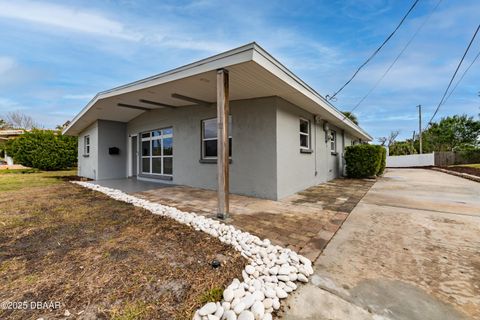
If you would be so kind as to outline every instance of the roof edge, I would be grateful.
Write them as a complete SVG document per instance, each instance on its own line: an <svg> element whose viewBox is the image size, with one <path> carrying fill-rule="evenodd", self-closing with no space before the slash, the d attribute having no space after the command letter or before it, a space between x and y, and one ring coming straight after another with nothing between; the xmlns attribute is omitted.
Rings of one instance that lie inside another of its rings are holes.
<svg viewBox="0 0 480 320"><path fill-rule="evenodd" d="M221 59L229 57L249 50L253 51L256 44L255 41L241 46L215 55L190 63L186 65L169 70L149 77L138 80L106 90L98 92L77 115L73 118L68 126L62 130L62 134L68 134L68 132L81 117L99 100L105 97L106 95L130 88L175 74L184 71Z"/></svg>

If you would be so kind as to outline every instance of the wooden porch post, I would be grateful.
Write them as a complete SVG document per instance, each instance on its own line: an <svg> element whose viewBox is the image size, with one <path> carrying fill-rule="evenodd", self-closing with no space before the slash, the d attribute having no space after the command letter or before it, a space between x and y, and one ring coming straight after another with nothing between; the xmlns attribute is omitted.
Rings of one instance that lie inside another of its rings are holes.
<svg viewBox="0 0 480 320"><path fill-rule="evenodd" d="M218 126L217 137L217 163L218 197L217 218L226 219L229 213L229 139L228 135L229 113L229 77L228 70L220 69L217 72L217 122Z"/></svg>

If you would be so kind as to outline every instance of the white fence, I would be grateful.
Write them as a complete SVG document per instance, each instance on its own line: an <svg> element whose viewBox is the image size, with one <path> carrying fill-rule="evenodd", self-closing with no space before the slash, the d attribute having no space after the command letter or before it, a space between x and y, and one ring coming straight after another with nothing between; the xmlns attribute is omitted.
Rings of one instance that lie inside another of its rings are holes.
<svg viewBox="0 0 480 320"><path fill-rule="evenodd" d="M435 160L434 153L430 153L426 154L414 154L410 155L392 156L387 156L386 161L386 167L389 168L412 167L434 166Z"/></svg>

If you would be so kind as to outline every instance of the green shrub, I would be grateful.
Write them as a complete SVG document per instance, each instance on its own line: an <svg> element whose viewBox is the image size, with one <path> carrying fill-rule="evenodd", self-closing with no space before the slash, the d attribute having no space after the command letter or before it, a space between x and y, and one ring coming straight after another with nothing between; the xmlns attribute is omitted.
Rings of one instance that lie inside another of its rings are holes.
<svg viewBox="0 0 480 320"><path fill-rule="evenodd" d="M27 132L16 138L8 141L6 147L7 154L11 156L16 163L26 166L43 170L59 170L69 168L75 166L77 162L77 138L75 137L61 135L58 131L48 130L32 130L31 132Z"/></svg>
<svg viewBox="0 0 480 320"><path fill-rule="evenodd" d="M417 154L417 153L416 149L412 146L411 142L403 141L397 141L395 142L389 146L389 152L390 156L403 155Z"/></svg>
<svg viewBox="0 0 480 320"><path fill-rule="evenodd" d="M200 298L200 302L203 304L205 304L209 302L216 302L221 300L223 293L223 289L215 287L202 294Z"/></svg>
<svg viewBox="0 0 480 320"><path fill-rule="evenodd" d="M384 147L380 146L376 146L379 148L379 152L381 153L381 158L380 165L379 169L377 173L378 176L383 175L384 172L386 167L386 151L387 151Z"/></svg>
<svg viewBox="0 0 480 320"><path fill-rule="evenodd" d="M372 177L383 173L386 161L386 151L383 147L375 145L362 144L346 147L345 156L347 176L354 178L359 178Z"/></svg>

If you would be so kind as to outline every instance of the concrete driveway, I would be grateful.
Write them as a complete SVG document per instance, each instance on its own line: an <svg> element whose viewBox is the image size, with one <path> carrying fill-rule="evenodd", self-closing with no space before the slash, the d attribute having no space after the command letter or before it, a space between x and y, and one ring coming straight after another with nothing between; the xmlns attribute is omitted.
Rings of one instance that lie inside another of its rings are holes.
<svg viewBox="0 0 480 320"><path fill-rule="evenodd" d="M471 181L436 171L419 169L391 169L375 184L352 212L315 263L315 273L310 283L301 287L290 299L282 318L290 320L309 319L313 320L330 319L436 319L480 319L480 183Z"/></svg>

